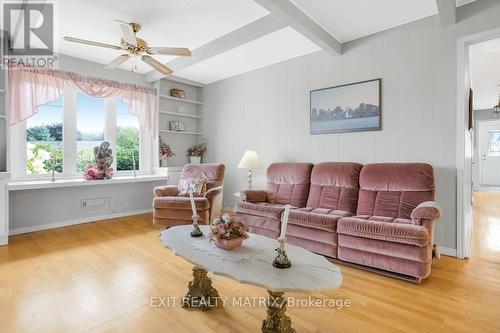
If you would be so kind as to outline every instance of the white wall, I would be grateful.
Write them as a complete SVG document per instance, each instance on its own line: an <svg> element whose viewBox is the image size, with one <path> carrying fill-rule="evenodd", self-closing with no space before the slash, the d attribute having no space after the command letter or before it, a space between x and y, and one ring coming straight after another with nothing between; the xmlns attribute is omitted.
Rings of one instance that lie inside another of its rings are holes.
<svg viewBox="0 0 500 333"><path fill-rule="evenodd" d="M380 162L427 162L435 167L437 194L436 199L443 209L443 217L436 225L436 243L444 247L456 249L456 190L457 140L457 38L500 26L500 1L484 0L458 8L458 24L443 28L437 15L345 44L343 56L332 57L322 51L284 62L208 85L204 91L206 121L205 126L209 145L208 160L226 163L225 206L232 206L236 199L231 194L245 188L246 171L237 169L237 163L246 149L257 150L265 166L274 161L354 161L363 163ZM382 77L383 131L377 132L313 135L309 135L309 90L370 79ZM256 172L256 186L264 186L264 169Z"/></svg>

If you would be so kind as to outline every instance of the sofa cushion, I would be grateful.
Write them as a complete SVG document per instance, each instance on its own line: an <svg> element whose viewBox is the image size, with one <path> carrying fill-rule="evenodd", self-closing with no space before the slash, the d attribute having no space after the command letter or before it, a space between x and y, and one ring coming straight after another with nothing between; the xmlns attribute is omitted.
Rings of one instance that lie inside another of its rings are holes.
<svg viewBox="0 0 500 333"><path fill-rule="evenodd" d="M290 204L297 207L304 207L306 206L310 185L310 177L313 164L309 163L273 163L268 168L266 173L267 179L268 202L274 204Z"/></svg>
<svg viewBox="0 0 500 333"><path fill-rule="evenodd" d="M337 223L337 233L372 239L394 242L419 246L426 246L430 240L430 236L427 229L424 227L410 224L387 222L381 222L373 220L369 220L353 217L342 217Z"/></svg>
<svg viewBox="0 0 500 333"><path fill-rule="evenodd" d="M311 187L309 193L307 204L308 207L325 208L341 210L347 211L352 213L356 213L359 185L359 175L363 165L356 163L334 162L328 162L326 163L319 163L314 166L311 175Z"/></svg>
<svg viewBox="0 0 500 333"><path fill-rule="evenodd" d="M434 180L433 169L431 165L422 163L379 163L377 164L368 164L363 167L360 174L360 189L358 199L357 215L383 216L386 217L410 219L411 211L422 202L434 200Z"/></svg>
<svg viewBox="0 0 500 333"><path fill-rule="evenodd" d="M167 208L174 209L191 210L191 205L189 197L183 197L177 196L179 197L155 197L153 203L153 208ZM195 197L194 199L197 210L205 210L210 208L210 203L207 198L201 197Z"/></svg>
<svg viewBox="0 0 500 333"><path fill-rule="evenodd" d="M241 201L236 204L236 213L252 215L259 216L276 219L280 220L281 215L284 210L284 205L266 203L264 202L253 203L249 202Z"/></svg>
<svg viewBox="0 0 500 333"><path fill-rule="evenodd" d="M348 212L335 210L316 208L308 207L304 208L295 210L291 210L289 214L289 219L288 223L290 224L332 232L336 232L337 222L341 217L346 216L351 216L352 214Z"/></svg>

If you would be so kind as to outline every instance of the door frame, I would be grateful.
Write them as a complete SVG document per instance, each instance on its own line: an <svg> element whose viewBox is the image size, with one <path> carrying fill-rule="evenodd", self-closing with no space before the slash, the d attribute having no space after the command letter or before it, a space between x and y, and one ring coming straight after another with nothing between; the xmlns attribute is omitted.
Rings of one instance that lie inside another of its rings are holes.
<svg viewBox="0 0 500 333"><path fill-rule="evenodd" d="M456 200L456 210L457 222L456 237L457 251L456 256L459 258L468 258L470 251L470 243L471 233L467 234L468 230L467 226L472 226L472 203L469 195L472 191L472 171L469 176L468 171L472 166L469 167L465 162L472 157L467 156L469 153L467 145L467 134L470 140L470 133L466 127L468 111L468 97L470 85L469 74L469 46L478 43L494 39L500 38L500 28L496 28L490 30L458 38L457 41L457 116L456 120L457 130L457 141L456 150L457 154L456 167L457 171L456 178L457 187Z"/></svg>

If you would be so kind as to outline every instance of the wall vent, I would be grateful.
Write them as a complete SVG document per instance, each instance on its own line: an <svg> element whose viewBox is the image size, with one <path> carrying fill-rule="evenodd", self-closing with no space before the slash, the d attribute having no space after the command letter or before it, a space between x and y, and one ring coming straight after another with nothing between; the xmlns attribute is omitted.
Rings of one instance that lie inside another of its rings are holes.
<svg viewBox="0 0 500 333"><path fill-rule="evenodd" d="M80 208L83 210L91 210L108 208L109 207L110 199L108 198L95 198L91 199L84 199L80 201Z"/></svg>

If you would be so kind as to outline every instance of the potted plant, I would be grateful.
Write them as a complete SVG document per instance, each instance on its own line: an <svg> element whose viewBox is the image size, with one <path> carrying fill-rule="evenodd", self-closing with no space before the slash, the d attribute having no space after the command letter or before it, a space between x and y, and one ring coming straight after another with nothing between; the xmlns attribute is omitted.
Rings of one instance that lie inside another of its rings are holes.
<svg viewBox="0 0 500 333"><path fill-rule="evenodd" d="M243 241L249 237L247 233L248 227L240 220L237 217L224 214L214 220L210 226L210 239L213 240L216 246L223 249L230 250L238 247L242 245Z"/></svg>
<svg viewBox="0 0 500 333"><path fill-rule="evenodd" d="M187 155L190 159L190 163L196 164L200 164L203 156L207 149L205 143L200 143L202 144L196 144L187 149Z"/></svg>
<svg viewBox="0 0 500 333"><path fill-rule="evenodd" d="M160 167L167 167L167 159L171 157L175 156L175 154L172 150L169 144L165 143L160 137L159 150Z"/></svg>

